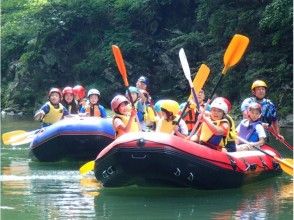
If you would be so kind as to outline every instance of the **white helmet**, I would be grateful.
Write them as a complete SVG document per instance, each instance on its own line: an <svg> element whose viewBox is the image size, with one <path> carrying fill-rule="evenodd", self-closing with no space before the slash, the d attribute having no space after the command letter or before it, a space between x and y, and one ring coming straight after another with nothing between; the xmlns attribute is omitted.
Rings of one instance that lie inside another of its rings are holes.
<svg viewBox="0 0 294 220"><path fill-rule="evenodd" d="M89 97L91 95L98 95L99 98L100 96L100 92L96 89L90 89L88 92L87 97Z"/></svg>
<svg viewBox="0 0 294 220"><path fill-rule="evenodd" d="M211 104L211 108L215 108L223 110L226 115L228 112L228 106L222 99L216 98Z"/></svg>

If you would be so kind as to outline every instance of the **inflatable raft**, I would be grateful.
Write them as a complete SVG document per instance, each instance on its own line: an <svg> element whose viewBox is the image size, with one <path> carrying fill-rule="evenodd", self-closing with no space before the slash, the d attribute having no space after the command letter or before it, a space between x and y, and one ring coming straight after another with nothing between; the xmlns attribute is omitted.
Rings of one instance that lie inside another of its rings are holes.
<svg viewBox="0 0 294 220"><path fill-rule="evenodd" d="M187 187L203 189L219 189L239 187L246 183L281 174L281 169L278 163L269 156L259 151L252 151L228 153L216 151L205 146L174 136L162 133L153 133L132 133L126 134L120 137L100 152L95 161L95 165L94 170L96 179L102 182L105 187L117 187L130 185L134 184L144 186L164 186ZM276 157L280 157L279 153L269 146L263 146L262 149Z"/></svg>
<svg viewBox="0 0 294 220"><path fill-rule="evenodd" d="M74 160L93 160L100 151L114 140L115 134L112 125L111 119L107 119L91 117L80 117L82 118L64 119L50 126L41 129L36 135L30 145L30 155L36 158L40 161L52 162L65 159Z"/></svg>

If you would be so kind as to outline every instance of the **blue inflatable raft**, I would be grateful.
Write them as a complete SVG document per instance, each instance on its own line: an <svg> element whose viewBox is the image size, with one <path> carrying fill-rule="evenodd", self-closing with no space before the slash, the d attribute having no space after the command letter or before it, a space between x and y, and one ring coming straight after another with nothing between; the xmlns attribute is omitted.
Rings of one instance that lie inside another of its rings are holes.
<svg viewBox="0 0 294 220"><path fill-rule="evenodd" d="M82 117L80 118L70 118L62 120L50 126L41 129L36 135L30 145L30 155L39 160L39 161L50 162L60 161L64 159L73 160L93 160L102 149L113 141L115 137L115 133L113 129L111 119L107 119L91 117Z"/></svg>

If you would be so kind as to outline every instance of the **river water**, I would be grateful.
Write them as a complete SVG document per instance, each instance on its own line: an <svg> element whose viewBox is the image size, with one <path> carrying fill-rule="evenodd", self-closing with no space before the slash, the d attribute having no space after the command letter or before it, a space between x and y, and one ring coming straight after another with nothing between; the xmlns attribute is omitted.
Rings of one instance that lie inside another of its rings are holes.
<svg viewBox="0 0 294 220"><path fill-rule="evenodd" d="M293 219L293 177L283 174L279 176L247 185L237 189L207 191L203 190L164 188L145 188L136 186L110 189L103 188L96 180L93 173L85 176L80 175L78 169L84 162L71 162L65 161L54 163L46 163L31 160L28 155L28 145L13 147L1 144L1 216L1 220L36 219L124 219L130 220L140 219L218 219ZM4 119L1 128L2 133L14 130L24 130L29 131L38 128L38 124L28 120L14 120ZM292 157L292 152L273 139L271 144L276 147L283 157ZM283 133L292 145L292 129L284 129Z"/></svg>

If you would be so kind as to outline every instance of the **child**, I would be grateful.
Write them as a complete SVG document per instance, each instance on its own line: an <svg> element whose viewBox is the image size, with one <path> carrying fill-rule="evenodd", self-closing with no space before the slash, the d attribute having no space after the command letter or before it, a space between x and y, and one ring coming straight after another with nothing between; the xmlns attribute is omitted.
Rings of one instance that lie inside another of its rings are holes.
<svg viewBox="0 0 294 220"><path fill-rule="evenodd" d="M252 150L254 145L255 146L259 147L265 143L266 134L264 129L260 120L261 114L261 105L257 103L251 103L248 107L247 113L248 117L248 119L243 119L236 129L238 133L239 137L240 137L250 142L250 144L246 144L241 141L236 140L238 144L237 146L237 151Z"/></svg>
<svg viewBox="0 0 294 220"><path fill-rule="evenodd" d="M116 138L126 133L131 132L139 132L139 128L138 123L136 120L136 116L137 112L135 108L130 109L130 103L128 99L124 96L122 95L118 95L113 98L111 102L111 106L112 110L115 114L113 117L113 125L114 129L116 132Z"/></svg>
<svg viewBox="0 0 294 220"><path fill-rule="evenodd" d="M86 105L86 99L84 99L86 95L86 90L83 86L79 85L77 85L73 87L74 97L76 101L77 101L79 106L79 110Z"/></svg>
<svg viewBox="0 0 294 220"><path fill-rule="evenodd" d="M61 101L62 96L60 90L57 88L53 88L49 91L48 98L49 101L44 104L36 113L34 116L35 121L36 120L42 120L42 127L45 127L50 125L60 120L65 116L69 114L66 108L60 103Z"/></svg>
<svg viewBox="0 0 294 220"><path fill-rule="evenodd" d="M197 110L197 107L194 101L193 96L190 96L189 101L189 103L183 118L187 125L189 133L191 132L195 124L196 124L197 118L199 114ZM200 107L200 111L204 111L205 101L204 103L205 95L203 90L200 90L198 94L197 93L197 97ZM181 110L182 112L186 104L186 102L185 102L180 105ZM179 113L181 114L181 112Z"/></svg>
<svg viewBox="0 0 294 220"><path fill-rule="evenodd" d="M86 116L94 117L98 117L105 118L107 117L106 111L104 107L98 103L100 98L100 92L96 89L90 89L88 92L87 96L89 100L89 101L86 105L81 108L80 112L82 113L86 113Z"/></svg>
<svg viewBox="0 0 294 220"><path fill-rule="evenodd" d="M65 87L62 92L63 96L62 103L64 107L68 110L69 114L78 114L79 107L77 102L74 98L74 93L72 87Z"/></svg>
<svg viewBox="0 0 294 220"><path fill-rule="evenodd" d="M214 100L211 104L210 116L206 116L206 114L201 113L198 117L198 118L202 123L196 134L197 135L192 136L191 140L196 141L209 147L216 150L222 151L222 149L225 145L225 140L228 134L230 129L228 120L224 118L228 112L228 107L226 103L221 99L220 100L219 98Z"/></svg>
<svg viewBox="0 0 294 220"><path fill-rule="evenodd" d="M149 100L149 94L146 90L142 90L141 88L140 93L140 100L144 109L144 123L147 131L148 130L155 130L155 123L156 121L155 112L152 105L150 104L148 100Z"/></svg>
<svg viewBox="0 0 294 220"><path fill-rule="evenodd" d="M156 124L156 132L162 132L171 134L175 133L176 135L185 138L188 134L188 129L186 123L181 118L179 125L177 126L176 124L179 111L180 110L179 105L176 101L172 100L162 100L160 104L162 117L159 118Z"/></svg>

